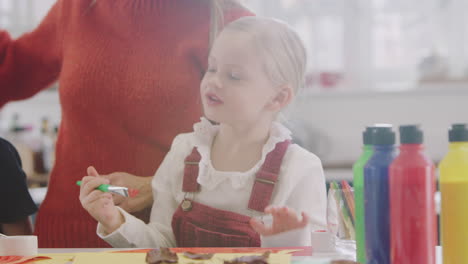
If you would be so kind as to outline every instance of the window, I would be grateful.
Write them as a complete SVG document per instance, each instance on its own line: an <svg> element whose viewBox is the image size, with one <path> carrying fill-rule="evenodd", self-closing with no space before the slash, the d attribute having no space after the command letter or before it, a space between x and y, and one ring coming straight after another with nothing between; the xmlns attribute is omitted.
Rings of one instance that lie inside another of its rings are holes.
<svg viewBox="0 0 468 264"><path fill-rule="evenodd" d="M303 39L307 47L309 65L307 77L307 91L355 91L362 90L385 91L397 91L440 86L468 86L468 17L464 14L468 7L468 1L462 0L318 0L311 1L296 0L251 0L242 2L260 15L276 17L286 21L296 29Z"/></svg>
<svg viewBox="0 0 468 264"><path fill-rule="evenodd" d="M31 30L38 25L38 24L56 0L39 0L41 1L33 0L0 0L0 29L4 29L8 31L13 37L17 37L23 33Z"/></svg>

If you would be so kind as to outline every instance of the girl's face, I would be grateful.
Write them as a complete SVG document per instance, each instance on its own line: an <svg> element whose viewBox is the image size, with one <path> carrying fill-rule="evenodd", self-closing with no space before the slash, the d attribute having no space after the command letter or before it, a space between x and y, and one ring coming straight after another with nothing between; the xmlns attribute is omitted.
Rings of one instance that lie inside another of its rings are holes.
<svg viewBox="0 0 468 264"><path fill-rule="evenodd" d="M277 110L272 105L277 90L269 80L262 66L261 60L249 34L232 30L224 30L216 40L211 51L209 58L207 71L201 83L201 95L205 116L212 121L233 125L252 124L264 118L273 117Z"/></svg>

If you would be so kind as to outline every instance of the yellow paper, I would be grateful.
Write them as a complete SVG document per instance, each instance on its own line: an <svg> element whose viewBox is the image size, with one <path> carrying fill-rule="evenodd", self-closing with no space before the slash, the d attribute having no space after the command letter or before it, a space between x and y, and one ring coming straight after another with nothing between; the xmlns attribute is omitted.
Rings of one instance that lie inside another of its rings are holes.
<svg viewBox="0 0 468 264"><path fill-rule="evenodd" d="M43 260L37 261L35 261L35 263L40 264L63 264L72 263L73 260L75 256L75 254L71 253L53 253L51 254L40 254L40 256L46 256L52 258L50 259Z"/></svg>
<svg viewBox="0 0 468 264"><path fill-rule="evenodd" d="M73 264L130 264L128 263L136 264L140 263L142 264L146 263L145 258L147 253L76 253L74 259ZM226 253L218 253L214 255L212 259L208 260L194 260L184 257L182 253L178 253L179 260L179 264L199 263L212 264L223 264L224 260L231 260L238 257L250 255L260 255L258 254ZM284 254L275 254L271 253L269 257L268 262L271 264L289 264L291 259L290 255Z"/></svg>

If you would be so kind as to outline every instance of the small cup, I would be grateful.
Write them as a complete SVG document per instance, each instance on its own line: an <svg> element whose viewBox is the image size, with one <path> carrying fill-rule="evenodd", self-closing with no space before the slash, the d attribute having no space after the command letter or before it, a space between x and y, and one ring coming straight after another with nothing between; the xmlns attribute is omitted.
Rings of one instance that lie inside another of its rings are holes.
<svg viewBox="0 0 468 264"><path fill-rule="evenodd" d="M38 253L38 243L37 236L16 236L0 237L0 256L36 256Z"/></svg>

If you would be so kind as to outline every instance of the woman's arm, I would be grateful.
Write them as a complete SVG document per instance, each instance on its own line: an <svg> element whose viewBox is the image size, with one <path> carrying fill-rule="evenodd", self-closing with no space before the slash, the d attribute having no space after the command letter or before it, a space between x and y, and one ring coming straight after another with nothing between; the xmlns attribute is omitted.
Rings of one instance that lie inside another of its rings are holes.
<svg viewBox="0 0 468 264"><path fill-rule="evenodd" d="M38 27L34 31L25 34L14 41L6 31L0 31L0 107L9 101L23 99L30 97L51 84L58 79L61 68L62 54L63 34L64 12L63 3L68 1L59 0L51 9L48 14Z"/></svg>

